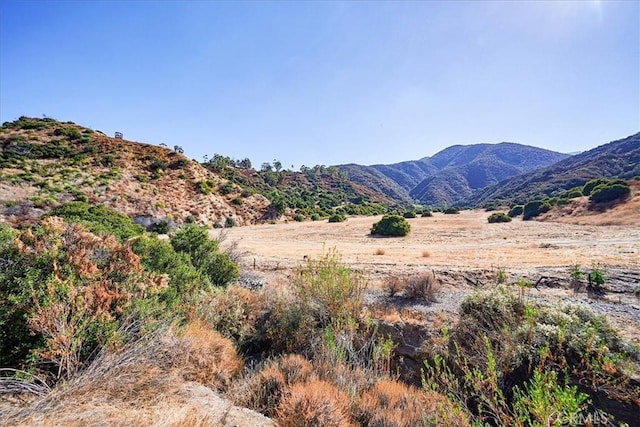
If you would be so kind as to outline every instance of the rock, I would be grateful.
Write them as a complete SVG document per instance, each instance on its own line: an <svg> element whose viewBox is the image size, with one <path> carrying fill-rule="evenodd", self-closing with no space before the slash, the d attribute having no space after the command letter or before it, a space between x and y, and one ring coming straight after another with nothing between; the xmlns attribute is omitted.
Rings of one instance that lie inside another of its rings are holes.
<svg viewBox="0 0 640 427"><path fill-rule="evenodd" d="M159 226L164 227L163 223L166 224L166 231L172 231L177 228L177 224L175 220L164 218L160 218L154 217L150 215L141 215L133 218L133 222L144 227L147 231L152 232L157 230Z"/></svg>

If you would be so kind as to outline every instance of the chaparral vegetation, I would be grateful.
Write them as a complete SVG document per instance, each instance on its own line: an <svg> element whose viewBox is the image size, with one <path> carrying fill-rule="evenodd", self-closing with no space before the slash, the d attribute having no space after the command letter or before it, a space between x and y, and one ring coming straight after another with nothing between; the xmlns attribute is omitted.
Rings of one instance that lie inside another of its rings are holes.
<svg viewBox="0 0 640 427"><path fill-rule="evenodd" d="M640 401L638 330L629 299L637 295L637 222L638 190L638 182L606 178L553 185L555 193L533 192L530 198L485 200L488 213L442 203L425 206L392 199L350 179L344 168L318 166L293 173L276 160L255 171L249 159L236 161L218 154L200 164L185 158L181 150L134 144L68 123L24 117L2 126L0 192L3 201L0 225L0 425L83 425L87 424L194 425L366 426L446 426L637 425ZM420 199L432 200L431 185L422 184ZM583 227L579 221L601 221Z"/></svg>

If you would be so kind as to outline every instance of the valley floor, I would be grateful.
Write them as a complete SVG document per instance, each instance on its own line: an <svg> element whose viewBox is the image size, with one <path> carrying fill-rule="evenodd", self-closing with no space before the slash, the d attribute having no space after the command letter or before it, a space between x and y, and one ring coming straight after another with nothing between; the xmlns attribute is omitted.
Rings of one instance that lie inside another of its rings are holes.
<svg viewBox="0 0 640 427"><path fill-rule="evenodd" d="M435 313L456 313L461 299L478 288L495 285L497 272L503 269L510 284L525 279L539 286L527 291L527 296L541 301L586 304L602 314L606 314L625 336L640 343L640 301L635 293L640 289L640 228L635 226L614 226L576 225L553 222L523 221L518 218L509 223L488 224L488 212L476 210L453 215L435 213L433 217L409 219L412 232L405 238L370 238L369 229L380 217L351 217L344 223L310 222L292 222L284 224L267 224L225 229L224 244L233 244L242 255L243 268L261 275L270 286L287 283L297 267L304 264L306 258L317 258L327 251L335 248L346 264L367 274L370 280L369 302L374 305L392 307ZM385 298L382 289L386 280L393 276L417 274L429 271L434 271L441 284L439 301L430 305L415 305ZM609 277L604 295L589 295L584 288L575 293L569 283L569 271L577 263L586 273L594 266L600 266Z"/></svg>

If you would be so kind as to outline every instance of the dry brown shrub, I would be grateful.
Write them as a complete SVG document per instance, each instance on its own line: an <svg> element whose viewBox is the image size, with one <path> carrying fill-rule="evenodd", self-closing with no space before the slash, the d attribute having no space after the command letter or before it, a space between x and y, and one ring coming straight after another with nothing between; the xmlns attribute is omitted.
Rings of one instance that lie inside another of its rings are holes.
<svg viewBox="0 0 640 427"><path fill-rule="evenodd" d="M282 396L292 384L304 382L315 379L315 375L311 364L301 356L294 353L269 362L260 370L242 380L236 381L227 394L236 404L250 408L269 416L275 416L275 412Z"/></svg>
<svg viewBox="0 0 640 427"><path fill-rule="evenodd" d="M314 371L313 367L309 361L303 357L297 354L290 354L284 356L278 360L277 364L284 376L285 382L289 385L300 382L306 382L314 378Z"/></svg>
<svg viewBox="0 0 640 427"><path fill-rule="evenodd" d="M386 322L410 324L421 325L428 321L431 322L431 316L427 316L424 312L407 307L399 307L392 305L388 305L377 305L370 308L370 314L371 318L381 320Z"/></svg>
<svg viewBox="0 0 640 427"><path fill-rule="evenodd" d="M277 409L277 419L281 427L349 427L354 426L350 417L350 400L349 396L330 383L322 380L317 380L306 383L301 383L293 385L282 399Z"/></svg>
<svg viewBox="0 0 640 427"><path fill-rule="evenodd" d="M427 258L431 256L431 253L429 251L425 250L423 251L422 252L422 257Z"/></svg>
<svg viewBox="0 0 640 427"><path fill-rule="evenodd" d="M405 279L403 294L406 298L413 299L421 299L430 302L436 301L436 294L439 288L437 281L432 273L424 273L417 276L410 276Z"/></svg>
<svg viewBox="0 0 640 427"><path fill-rule="evenodd" d="M384 249L380 248L379 248L373 253L376 255L384 255L386 253Z"/></svg>
<svg viewBox="0 0 640 427"><path fill-rule="evenodd" d="M167 276L145 273L138 256L134 254L130 246L121 244L112 236L97 236L87 231L85 227L77 224L68 224L58 217L50 217L42 220L40 233L28 228L21 233L15 243L26 265L33 263L40 257L50 257L51 276L47 281L38 281L24 313L30 333L43 337L43 344L32 353L38 357L41 366L55 368L54 378L58 379L72 376L87 363L87 355L105 345L115 345L119 340L109 331L136 298L143 298L150 294L156 293L167 286ZM44 268L38 268L42 275Z"/></svg>
<svg viewBox="0 0 640 427"><path fill-rule="evenodd" d="M243 361L237 354L232 341L198 321L189 323L184 329L182 337L182 351L178 354L173 366L179 369L185 379L202 383L216 389L226 388L234 377L240 372L243 366Z"/></svg>
<svg viewBox="0 0 640 427"><path fill-rule="evenodd" d="M205 323L225 336L234 340L241 347L256 336L258 329L258 324L266 310L266 301L260 294L237 285L233 285L221 291L206 297L198 304L197 316Z"/></svg>
<svg viewBox="0 0 640 427"><path fill-rule="evenodd" d="M402 283L399 277L395 276L392 276L385 281L383 285L383 289L386 294L390 297L394 296L401 292L402 288Z"/></svg>
<svg viewBox="0 0 640 427"><path fill-rule="evenodd" d="M237 405L241 405L259 412L271 417L275 415L275 411L287 386L283 373L274 363L270 363L258 373L249 377L234 384L228 395Z"/></svg>
<svg viewBox="0 0 640 427"><path fill-rule="evenodd" d="M364 367L354 363L346 363L338 357L335 352L325 350L317 350L313 363L315 371L319 379L330 382L350 395L355 396L371 385L372 381L380 375L385 375L384 368L376 370L371 367Z"/></svg>
<svg viewBox="0 0 640 427"><path fill-rule="evenodd" d="M426 392L391 379L386 379L378 382L372 387L361 395L357 402L356 419L362 426L374 426L397 427L429 425L458 426L469 425L468 419L463 412L443 396L433 392Z"/></svg>

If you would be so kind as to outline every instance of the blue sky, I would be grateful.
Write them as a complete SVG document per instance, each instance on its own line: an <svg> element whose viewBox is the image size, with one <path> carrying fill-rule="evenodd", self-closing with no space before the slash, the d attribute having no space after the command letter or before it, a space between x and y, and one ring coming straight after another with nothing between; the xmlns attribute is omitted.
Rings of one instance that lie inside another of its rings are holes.
<svg viewBox="0 0 640 427"><path fill-rule="evenodd" d="M635 1L349 2L75 1L0 1L0 121L11 121L22 115L68 120L111 134L119 130L130 140L183 147L187 155L200 161L205 154L219 153L238 159L249 157L257 168L264 161L280 160L284 166L389 163L426 157L450 145L510 141L566 152L582 151L640 131L640 3Z"/></svg>

